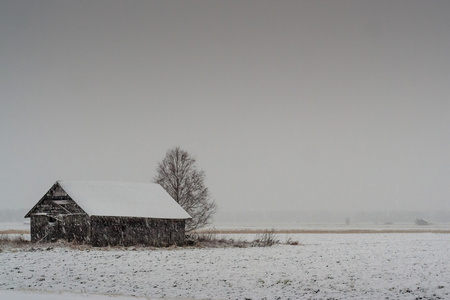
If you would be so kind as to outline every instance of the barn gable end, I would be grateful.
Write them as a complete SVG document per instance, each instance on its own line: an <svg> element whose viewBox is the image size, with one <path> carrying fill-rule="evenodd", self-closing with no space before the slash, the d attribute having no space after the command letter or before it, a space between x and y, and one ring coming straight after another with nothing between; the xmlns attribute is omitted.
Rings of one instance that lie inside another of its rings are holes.
<svg viewBox="0 0 450 300"><path fill-rule="evenodd" d="M74 240L81 242L89 240L89 217L87 213L68 195L57 181L32 209L27 213L25 217L30 217L31 242L53 242L62 239L66 240L70 242Z"/></svg>
<svg viewBox="0 0 450 300"><path fill-rule="evenodd" d="M49 190L29 212L25 216L25 218L38 214L43 215L47 215L50 217L58 217L58 215L79 214L87 214L84 210L76 204L74 200L65 192L57 181Z"/></svg>

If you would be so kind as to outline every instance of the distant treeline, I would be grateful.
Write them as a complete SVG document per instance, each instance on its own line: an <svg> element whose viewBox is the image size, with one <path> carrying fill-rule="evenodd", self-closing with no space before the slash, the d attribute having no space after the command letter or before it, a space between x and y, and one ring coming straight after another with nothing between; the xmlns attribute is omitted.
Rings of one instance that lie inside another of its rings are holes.
<svg viewBox="0 0 450 300"><path fill-rule="evenodd" d="M21 222L25 221L25 217L24 219L25 214L30 210L26 209L1 209L0 212L0 222Z"/></svg>
<svg viewBox="0 0 450 300"><path fill-rule="evenodd" d="M334 224L345 223L369 223L374 224L397 223L414 223L416 219L424 219L431 223L450 223L450 211L432 211L428 212L420 211L363 211L359 212L353 211L351 212L339 211L263 211L253 210L255 211L219 211L215 216L214 221L219 222L272 222L307 223L330 223Z"/></svg>

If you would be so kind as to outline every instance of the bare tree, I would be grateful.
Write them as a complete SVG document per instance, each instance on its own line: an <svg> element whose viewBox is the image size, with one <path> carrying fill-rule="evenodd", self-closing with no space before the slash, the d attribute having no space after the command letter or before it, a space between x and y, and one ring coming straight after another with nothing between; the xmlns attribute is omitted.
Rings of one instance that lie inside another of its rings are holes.
<svg viewBox="0 0 450 300"><path fill-rule="evenodd" d="M205 174L203 170L197 170L196 161L189 153L179 148L178 146L167 151L165 158L157 165L157 174L153 180L156 183L160 184L189 214L193 219L186 221L186 230L191 231L195 229L203 227L210 223L213 215L216 211L217 207L216 203L212 200L208 189L204 186Z"/></svg>

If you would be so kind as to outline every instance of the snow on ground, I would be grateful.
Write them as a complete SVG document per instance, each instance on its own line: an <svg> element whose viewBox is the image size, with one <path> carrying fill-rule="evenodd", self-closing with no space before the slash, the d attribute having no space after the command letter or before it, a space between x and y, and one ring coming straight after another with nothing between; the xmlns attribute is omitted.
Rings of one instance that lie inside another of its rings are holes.
<svg viewBox="0 0 450 300"><path fill-rule="evenodd" d="M284 230L303 230L326 231L339 231L358 230L381 231L387 231L385 230L393 231L397 230L404 231L436 231L441 230L450 231L450 223L432 223L428 225L417 225L413 222L407 223L397 223L393 224L387 223L386 224L382 223L378 224L370 222L362 223L352 223L348 225L344 223L316 223L284 222L275 223L255 222L232 223L223 222L219 223L215 223L205 229L228 230L265 230L269 229Z"/></svg>
<svg viewBox="0 0 450 300"><path fill-rule="evenodd" d="M121 296L92 295L86 294L80 294L58 293L48 293L38 292L24 291L4 290L0 290L0 299L17 300L81 300L141 300L145 300L150 298L141 298Z"/></svg>
<svg viewBox="0 0 450 300"><path fill-rule="evenodd" d="M38 248L33 251L14 251L0 252L0 299L9 299L2 296L10 290L99 295L115 295L157 298L234 299L390 299L450 299L450 234L410 233L406 234L317 234L281 235L280 239L289 238L300 241L301 246L279 245L268 248L198 248L120 250L116 249L106 250L102 249L78 250L65 247Z"/></svg>

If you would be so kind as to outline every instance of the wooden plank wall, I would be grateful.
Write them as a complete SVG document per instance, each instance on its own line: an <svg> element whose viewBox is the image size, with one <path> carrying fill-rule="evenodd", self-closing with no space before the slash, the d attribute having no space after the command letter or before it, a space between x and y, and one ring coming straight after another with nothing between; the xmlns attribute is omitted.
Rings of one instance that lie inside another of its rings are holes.
<svg viewBox="0 0 450 300"><path fill-rule="evenodd" d="M185 220L159 219L120 217L113 217L91 216L91 244L94 246L113 246L117 245L124 246L138 245L151 246L159 246L180 245L184 245L185 227Z"/></svg>

